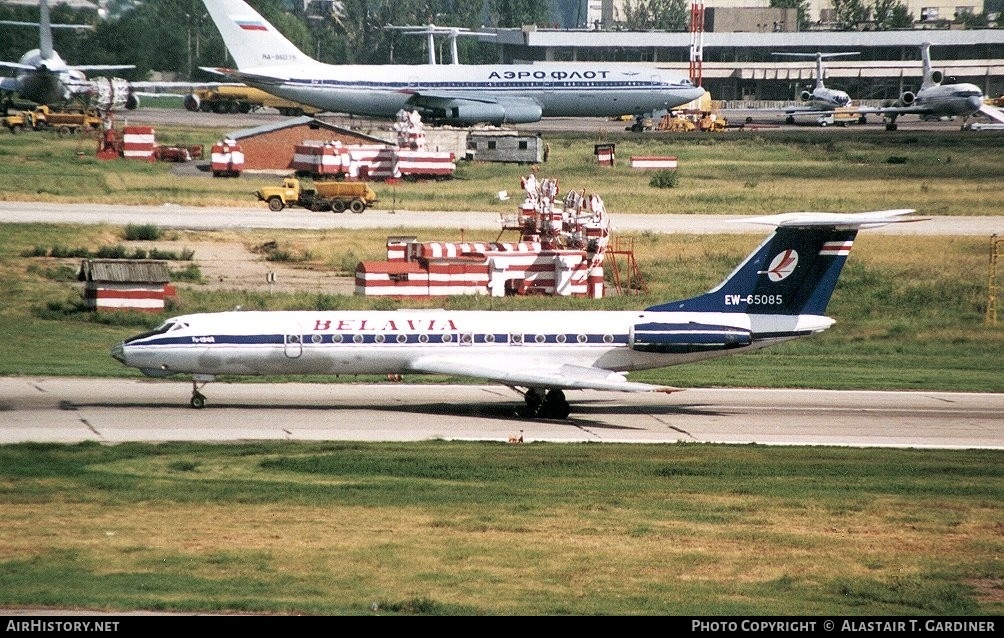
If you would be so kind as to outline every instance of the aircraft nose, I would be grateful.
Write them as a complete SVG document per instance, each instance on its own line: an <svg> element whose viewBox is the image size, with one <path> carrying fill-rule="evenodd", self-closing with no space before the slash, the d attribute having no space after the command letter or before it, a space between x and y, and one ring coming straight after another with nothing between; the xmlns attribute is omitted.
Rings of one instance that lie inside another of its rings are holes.
<svg viewBox="0 0 1004 638"><path fill-rule="evenodd" d="M124 364L126 363L125 358L124 347L122 343L119 343L111 348L110 353L113 358Z"/></svg>
<svg viewBox="0 0 1004 638"><path fill-rule="evenodd" d="M982 99L978 96L971 96L967 98L967 104L972 111L978 111L982 106Z"/></svg>

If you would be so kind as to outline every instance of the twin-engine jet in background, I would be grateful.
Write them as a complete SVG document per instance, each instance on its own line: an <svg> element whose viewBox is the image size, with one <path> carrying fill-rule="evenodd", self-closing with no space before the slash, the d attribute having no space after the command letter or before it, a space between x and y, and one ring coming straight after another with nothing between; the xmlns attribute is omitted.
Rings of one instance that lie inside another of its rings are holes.
<svg viewBox="0 0 1004 638"><path fill-rule="evenodd" d="M94 71L113 71L133 69L135 65L69 65L53 48L52 28L92 29L90 25L51 24L48 0L40 0L40 18L38 23L14 22L9 21L0 23L15 26L37 26L39 30L39 47L24 54L18 62L0 61L0 65L14 70L14 77L0 77L0 91L9 94L17 94L20 98L37 104L60 105L76 101L86 105L92 105L103 110L132 109L138 107L138 99L132 95L127 81L120 78L103 78L89 79L85 72Z"/></svg>
<svg viewBox="0 0 1004 638"><path fill-rule="evenodd" d="M693 298L656 305L640 311L458 311L436 310L364 311L236 311L185 315L169 319L155 330L127 339L111 349L112 357L153 377L192 375L192 407L201 408L206 402L199 388L219 375L270 375L439 374L479 378L511 387L524 395L527 417L567 418L571 408L563 391L589 389L631 392L672 391L677 389L626 380L626 373L746 352L825 330L835 322L823 314L859 229L918 219L901 217L913 210L892 210L853 214L793 213L743 220L777 226L775 231L715 289Z"/></svg>
<svg viewBox="0 0 1004 638"><path fill-rule="evenodd" d="M321 63L307 56L242 0L203 0L238 69L206 69L278 96L325 110L362 116L394 118L401 109L416 109L426 122L463 125L483 123L500 124L533 123L545 117L608 117L630 114L639 116L670 110L699 98L705 92L688 78L644 66L602 63L548 63L528 65L336 65Z"/></svg>

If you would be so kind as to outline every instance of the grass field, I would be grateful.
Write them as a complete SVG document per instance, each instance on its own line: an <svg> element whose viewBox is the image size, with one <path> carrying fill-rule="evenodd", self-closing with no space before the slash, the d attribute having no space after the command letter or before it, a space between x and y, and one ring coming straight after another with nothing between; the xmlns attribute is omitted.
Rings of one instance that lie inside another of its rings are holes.
<svg viewBox="0 0 1004 638"><path fill-rule="evenodd" d="M587 444L506 444L433 441L403 444L328 443L12 445L0 450L0 608L32 606L118 611L138 609L211 613L328 614L387 614L450 615L650 615L999 616L1004 609L1001 556L1002 452L996 451L783 448L754 446Z"/></svg>
<svg viewBox="0 0 1004 638"><path fill-rule="evenodd" d="M974 132L907 132L861 131L836 136L810 132L729 132L725 133L564 135L548 137L552 152L540 175L558 179L563 192L582 189L601 195L612 213L757 214L804 210L844 212L913 207L925 215L990 215L998 213L1000 157L1004 147L1004 136ZM236 180L173 176L170 164L122 160L104 161L94 158L95 140L61 139L39 133L0 137L0 162L5 167L0 198L39 201L253 206L255 189L279 182L275 176L249 175ZM461 161L453 181L374 185L382 200L405 210L480 210L510 212L515 204L497 201L498 190L517 191L527 166ZM630 155L673 155L679 159L678 182L673 188L652 188L650 172L629 168ZM209 148L225 131L165 127L157 130L157 142L164 144L202 144ZM595 143L616 143L618 161L614 167L599 166L594 155Z"/></svg>
<svg viewBox="0 0 1004 638"><path fill-rule="evenodd" d="M696 445L499 444L434 441L404 444L328 443L0 445L0 607L347 615L376 613L407 615L672 615L999 616L1004 608L1002 451L866 449ZM838 323L826 333L749 355L631 375L633 379L687 386L921 389L996 392L1004 391L1004 327L988 325L988 238L890 236L861 232L827 313ZM609 172L595 167L590 137L551 141L553 160L545 170L565 187L600 191L612 213L848 211L911 207L926 215L997 213L1001 136L858 135L836 143L819 136L786 139L730 137L659 138L644 147L634 137L617 137L618 155L675 153L682 161L678 187L658 190L623 165ZM59 245L59 255L117 245L127 236L124 227L0 224L0 375L134 376L107 354L112 344L164 317L82 312L75 258L25 256ZM121 203L247 203L252 179L176 178L166 166L89 160L83 141L0 136L2 198ZM448 308L636 309L705 291L723 278L763 237L749 235L639 235L630 236L649 291L597 300L542 298L448 298L423 303ZM200 242L224 238L253 246L272 240L306 259L301 266L340 273L383 253L386 232L231 231L172 234L197 255ZM400 307L402 302L323 294L272 295L183 283L170 315L199 310ZM491 201L498 189L514 190L523 168L468 166L451 183L400 185L401 207L511 209ZM207 131L164 131L164 143L189 143Z"/></svg>

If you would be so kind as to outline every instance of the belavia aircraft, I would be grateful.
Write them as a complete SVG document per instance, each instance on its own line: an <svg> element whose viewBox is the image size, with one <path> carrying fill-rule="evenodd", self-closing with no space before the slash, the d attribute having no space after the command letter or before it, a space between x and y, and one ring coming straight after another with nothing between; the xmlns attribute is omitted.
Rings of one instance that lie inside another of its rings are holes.
<svg viewBox="0 0 1004 638"><path fill-rule="evenodd" d="M589 389L634 392L678 390L674 388L626 380L627 372L670 366L754 350L828 329L835 321L823 314L859 229L920 219L904 217L913 210L890 210L854 214L792 213L741 220L777 226L775 231L717 287L697 297L653 306L641 311L460 311L432 310L358 311L235 311L185 315L169 319L154 330L128 339L112 347L111 356L149 376L193 375L192 407L202 408L206 401L199 388L219 375L445 374L479 378L510 386L525 396L526 416L565 419L571 411L564 390Z"/></svg>
<svg viewBox="0 0 1004 638"><path fill-rule="evenodd" d="M674 108L699 98L705 92L688 78L638 64L578 63L551 63L528 65L335 65L318 62L302 52L243 0L203 0L238 69L203 68L280 97L333 112L363 116L393 118L402 109L416 109L426 122L463 125L483 123L512 124L537 122L543 117L606 117L631 113L639 117Z"/></svg>

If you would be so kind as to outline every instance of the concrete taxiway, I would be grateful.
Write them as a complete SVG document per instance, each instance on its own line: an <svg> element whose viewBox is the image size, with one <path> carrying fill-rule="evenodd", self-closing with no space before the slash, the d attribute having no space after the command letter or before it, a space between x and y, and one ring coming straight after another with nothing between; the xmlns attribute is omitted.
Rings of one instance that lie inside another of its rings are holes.
<svg viewBox="0 0 1004 638"><path fill-rule="evenodd" d="M1004 394L743 389L689 389L674 394L573 391L566 393L574 409L568 420L526 420L515 415L523 400L507 387L487 385L252 383L213 383L202 390L208 398L207 407L198 411L188 406L191 382L176 380L0 377L0 444L23 442L124 442L288 440L417 441L433 439L503 441L522 436L524 442L732 443L737 444L1004 449Z"/></svg>
<svg viewBox="0 0 1004 638"><path fill-rule="evenodd" d="M301 229L450 228L497 231L500 227L500 213L481 211L406 211L389 208L371 209L360 215L310 212L299 209L288 209L279 214L270 212L264 205L244 207L200 207L175 205L149 206L95 204L68 204L0 201L0 223L105 224L154 224L163 228L190 229ZM772 227L743 221L756 216L677 214L617 214L614 218L615 229L626 232L688 233L700 234L737 233L768 234ZM897 224L867 230L868 232L907 235L987 236L1004 233L1004 216L936 216L915 223Z"/></svg>

